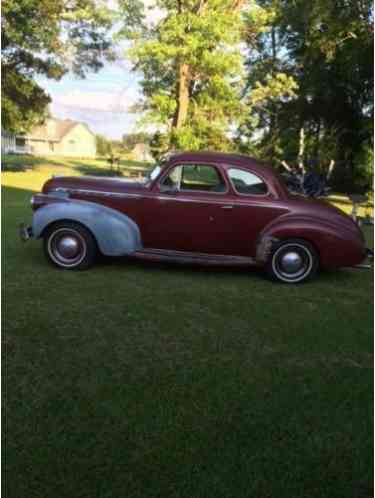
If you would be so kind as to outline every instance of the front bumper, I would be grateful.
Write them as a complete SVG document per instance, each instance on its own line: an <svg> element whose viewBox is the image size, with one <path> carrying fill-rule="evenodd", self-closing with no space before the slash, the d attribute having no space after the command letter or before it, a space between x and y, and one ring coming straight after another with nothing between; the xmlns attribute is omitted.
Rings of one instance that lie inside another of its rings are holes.
<svg viewBox="0 0 375 498"><path fill-rule="evenodd" d="M22 222L19 226L19 235L22 241L25 242L31 238L33 237L32 227L31 226L27 226L23 223Z"/></svg>

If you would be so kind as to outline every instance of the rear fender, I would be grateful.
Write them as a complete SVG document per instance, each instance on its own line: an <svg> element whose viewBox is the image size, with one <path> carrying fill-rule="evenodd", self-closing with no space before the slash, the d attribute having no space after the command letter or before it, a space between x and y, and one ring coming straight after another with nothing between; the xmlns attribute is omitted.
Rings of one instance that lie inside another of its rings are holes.
<svg viewBox="0 0 375 498"><path fill-rule="evenodd" d="M361 242L355 237L351 231L325 221L303 216L287 216L284 220L278 219L269 224L261 233L258 239L257 246L257 260L260 264L266 262L275 244L282 240L296 238L305 240L311 243L316 249L319 255L321 267L335 267L346 266L350 260L358 260L358 255L361 250Z"/></svg>
<svg viewBox="0 0 375 498"><path fill-rule="evenodd" d="M33 215L32 231L35 238L40 238L47 227L53 223L60 221L67 220L73 221L81 224L90 230L97 242L99 249L104 255L113 256L120 256L130 254L143 248L139 229L135 222L123 213L99 204L78 200L73 200L65 198L58 202L48 203L37 209Z"/></svg>

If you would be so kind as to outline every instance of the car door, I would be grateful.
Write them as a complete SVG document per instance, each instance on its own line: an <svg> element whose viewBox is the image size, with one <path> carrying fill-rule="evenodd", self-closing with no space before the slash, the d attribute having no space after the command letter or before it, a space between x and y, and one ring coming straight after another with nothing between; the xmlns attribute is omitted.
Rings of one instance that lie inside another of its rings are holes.
<svg viewBox="0 0 375 498"><path fill-rule="evenodd" d="M226 203L217 206L215 212L211 214L215 218L214 229L216 244L216 250L218 254L254 257L256 253L256 245L258 237L265 226L278 216L288 212L288 209L271 194L265 181L251 171L237 167L227 167L225 171L231 186L231 190L226 199Z"/></svg>
<svg viewBox="0 0 375 498"><path fill-rule="evenodd" d="M154 187L145 207L145 217L142 224L142 233L143 243L146 248L154 248L170 250L210 253L215 253L215 222L214 213L216 209L217 203L225 204L225 200L228 190L228 186L218 166L210 164L189 164L176 164L168 170Z"/></svg>

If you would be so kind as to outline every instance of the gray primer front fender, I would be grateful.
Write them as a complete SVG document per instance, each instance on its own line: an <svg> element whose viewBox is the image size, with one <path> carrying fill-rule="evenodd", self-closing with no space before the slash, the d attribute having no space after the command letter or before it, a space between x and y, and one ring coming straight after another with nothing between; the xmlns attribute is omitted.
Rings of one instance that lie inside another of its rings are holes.
<svg viewBox="0 0 375 498"><path fill-rule="evenodd" d="M115 210L102 205L80 200L76 200L64 199L63 201L51 203L41 207L34 212L32 228L34 238L40 238L45 228L52 223L61 220L69 220L80 223L88 228L92 233L96 239L100 250L104 255L113 256L120 256L130 254L138 250L142 249L142 245L139 228L128 216Z"/></svg>

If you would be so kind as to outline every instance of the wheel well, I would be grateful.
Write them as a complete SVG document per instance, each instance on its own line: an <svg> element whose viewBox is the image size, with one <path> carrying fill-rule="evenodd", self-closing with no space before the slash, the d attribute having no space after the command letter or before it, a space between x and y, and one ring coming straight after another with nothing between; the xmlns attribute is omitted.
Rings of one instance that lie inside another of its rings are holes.
<svg viewBox="0 0 375 498"><path fill-rule="evenodd" d="M98 242L95 235L89 227L81 222L73 219L67 218L63 218L65 219L61 219L53 221L46 225L41 232L39 238L43 238L47 232L49 230L55 225L59 225L65 222L72 223L76 224L81 226L91 234L96 243L98 250L100 251L99 247Z"/></svg>
<svg viewBox="0 0 375 498"><path fill-rule="evenodd" d="M315 243L315 242L309 239L304 238L300 237L285 237L287 238L278 239L278 243L283 242L293 241L298 242L305 242L312 246L314 249L318 257L318 258L320 262L320 253L319 249Z"/></svg>
<svg viewBox="0 0 375 498"><path fill-rule="evenodd" d="M266 263L273 252L275 247L282 243L287 243L285 242L292 241L301 242L301 243L305 242L312 246L317 254L318 260L320 263L320 252L315 243L308 239L297 237L283 237L281 238L268 235L263 237L257 242L256 255L256 259L262 263Z"/></svg>

